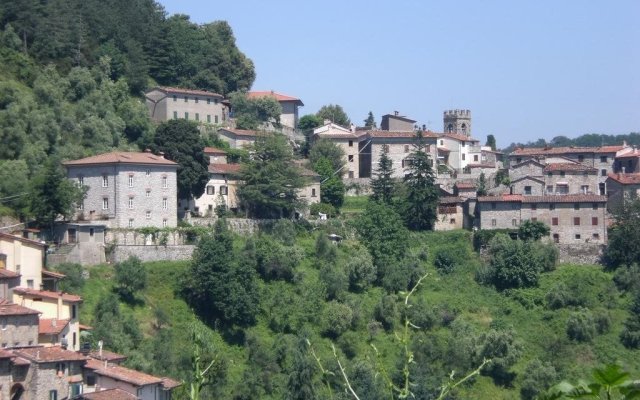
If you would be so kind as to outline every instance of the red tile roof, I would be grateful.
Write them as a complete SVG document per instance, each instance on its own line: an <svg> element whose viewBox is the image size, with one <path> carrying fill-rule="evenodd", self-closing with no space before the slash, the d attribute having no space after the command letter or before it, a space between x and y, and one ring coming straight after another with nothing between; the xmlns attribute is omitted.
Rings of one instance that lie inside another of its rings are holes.
<svg viewBox="0 0 640 400"><path fill-rule="evenodd" d="M357 139L367 135L369 131L356 131L355 133L351 132L337 133L326 133L324 132L316 133L313 135L321 138L340 139Z"/></svg>
<svg viewBox="0 0 640 400"><path fill-rule="evenodd" d="M12 352L6 350L0 349L0 359L5 359L14 357L14 356Z"/></svg>
<svg viewBox="0 0 640 400"><path fill-rule="evenodd" d="M462 198L457 196L441 196L439 199L439 204L445 204L462 203L466 200Z"/></svg>
<svg viewBox="0 0 640 400"><path fill-rule="evenodd" d="M127 356L112 352L106 350L102 350L102 352L97 351L93 351L89 353L90 357L100 361L117 362L126 360L128 358Z"/></svg>
<svg viewBox="0 0 640 400"><path fill-rule="evenodd" d="M478 142L480 141L469 136L463 134L453 133L443 133L438 135L439 137L443 137L450 138L456 140L470 142Z"/></svg>
<svg viewBox="0 0 640 400"><path fill-rule="evenodd" d="M459 189L474 189L476 188L476 184L471 182L456 182L453 186Z"/></svg>
<svg viewBox="0 0 640 400"><path fill-rule="evenodd" d="M590 147L582 147L567 146L563 147L549 147L543 148L539 147L525 148L516 148L510 155L553 155L569 153L615 153L625 148L624 146L612 146Z"/></svg>
<svg viewBox="0 0 640 400"><path fill-rule="evenodd" d="M510 195L504 194L506 195L496 196L479 196L477 199L478 202L521 202L523 197L522 195Z"/></svg>
<svg viewBox="0 0 640 400"><path fill-rule="evenodd" d="M417 131L390 131L378 130L368 131L368 132L371 137L378 138L416 138ZM423 138L437 138L438 135L430 131L423 131Z"/></svg>
<svg viewBox="0 0 640 400"><path fill-rule="evenodd" d="M437 147L437 150L440 152L446 153L450 153L452 151L448 149L443 147Z"/></svg>
<svg viewBox="0 0 640 400"><path fill-rule="evenodd" d="M140 164L157 165L178 166L175 162L154 154L147 152L109 152L77 160L67 161L62 164L66 166L87 165L116 164Z"/></svg>
<svg viewBox="0 0 640 400"><path fill-rule="evenodd" d="M57 299L61 297L63 301L72 302L82 302L82 298L79 296L60 292L56 292L40 290L19 287L14 289L14 293L22 295L26 295L32 297L39 297L51 299Z"/></svg>
<svg viewBox="0 0 640 400"><path fill-rule="evenodd" d="M242 166L241 164L232 164L212 163L214 164L209 164L208 169L209 173L226 174L239 174L241 170Z"/></svg>
<svg viewBox="0 0 640 400"><path fill-rule="evenodd" d="M66 275L61 273L56 272L47 270L42 270L42 272L41 272L43 277L49 277L58 279L62 279L66 277Z"/></svg>
<svg viewBox="0 0 640 400"><path fill-rule="evenodd" d="M57 319L53 318L51 319L47 319L41 318L39 321L39 326L38 333L41 335L59 335L69 323L69 319Z"/></svg>
<svg viewBox="0 0 640 400"><path fill-rule="evenodd" d="M182 382L177 381L167 377L163 377L162 380L162 385L164 389L172 389L174 388L182 385Z"/></svg>
<svg viewBox="0 0 640 400"><path fill-rule="evenodd" d="M47 245L43 242L25 238L21 236L9 234L1 232L0 233L0 239L4 238L5 239L11 240L15 240L19 241L23 243L44 247Z"/></svg>
<svg viewBox="0 0 640 400"><path fill-rule="evenodd" d="M123 390L116 388L115 389L111 389L103 390L84 394L79 398L89 400L134 400L138 399L138 397Z"/></svg>
<svg viewBox="0 0 640 400"><path fill-rule="evenodd" d="M35 347L15 349L14 354L32 361L39 363L45 363L65 361L84 361L88 359L80 353L63 349L57 345L52 347Z"/></svg>
<svg viewBox="0 0 640 400"><path fill-rule="evenodd" d="M205 147L204 149L204 153L209 154L225 154L228 153L224 150L214 147Z"/></svg>
<svg viewBox="0 0 640 400"><path fill-rule="evenodd" d="M597 172L597 169L590 167L584 165L580 163L549 163L544 167L544 172L563 171L572 171L593 172Z"/></svg>
<svg viewBox="0 0 640 400"><path fill-rule="evenodd" d="M220 94L216 93L202 90L198 90L182 88L172 87L157 87L151 90L157 89L169 93L186 94L197 95L208 96L222 98L224 97Z"/></svg>
<svg viewBox="0 0 640 400"><path fill-rule="evenodd" d="M0 280L8 279L12 279L19 278L21 275L12 271L10 271L6 269L0 269Z"/></svg>
<svg viewBox="0 0 640 400"><path fill-rule="evenodd" d="M93 370L95 374L108 377L113 379L132 384L136 386L144 386L154 384L162 384L162 379L145 373L124 367L119 365L109 364L105 366L105 362L93 359L89 359L84 367Z"/></svg>
<svg viewBox="0 0 640 400"><path fill-rule="evenodd" d="M0 316L26 315L40 314L40 312L17 304L11 303L7 301L0 302Z"/></svg>
<svg viewBox="0 0 640 400"><path fill-rule="evenodd" d="M597 203L604 203L608 200L606 196L583 194L568 194L566 195L556 195L534 196L523 196L522 203L576 203L582 202Z"/></svg>
<svg viewBox="0 0 640 400"><path fill-rule="evenodd" d="M486 164L468 164L467 167L470 168L494 168L497 166L494 164L490 164L484 163Z"/></svg>
<svg viewBox="0 0 640 400"><path fill-rule="evenodd" d="M271 97L275 98L278 102L289 102L289 101L298 103L301 107L305 104L298 98L274 92L275 91L253 91L247 93L247 97L250 98Z"/></svg>
<svg viewBox="0 0 640 400"><path fill-rule="evenodd" d="M616 156L616 160L617 159L637 158L640 157L640 152L637 151L637 149L632 150L634 151L630 151L620 155Z"/></svg>
<svg viewBox="0 0 640 400"><path fill-rule="evenodd" d="M627 185L640 184L640 173L634 173L620 174L622 173L617 174L609 173L607 177L618 182L624 185Z"/></svg>

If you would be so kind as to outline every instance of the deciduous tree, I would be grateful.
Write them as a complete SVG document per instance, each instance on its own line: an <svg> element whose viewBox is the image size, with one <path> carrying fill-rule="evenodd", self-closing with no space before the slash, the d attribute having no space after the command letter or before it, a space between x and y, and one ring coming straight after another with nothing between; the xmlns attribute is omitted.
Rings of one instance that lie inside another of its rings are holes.
<svg viewBox="0 0 640 400"><path fill-rule="evenodd" d="M323 105L315 115L324 120L329 120L334 123L341 126L345 127L349 127L351 123L349 118L346 113L340 105L335 104Z"/></svg>

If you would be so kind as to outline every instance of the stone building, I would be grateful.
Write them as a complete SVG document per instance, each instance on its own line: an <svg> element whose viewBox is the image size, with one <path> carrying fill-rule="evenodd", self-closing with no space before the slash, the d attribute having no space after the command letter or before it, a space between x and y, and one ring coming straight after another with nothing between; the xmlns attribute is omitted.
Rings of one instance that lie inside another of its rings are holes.
<svg viewBox="0 0 640 400"><path fill-rule="evenodd" d="M299 116L299 107L304 106L303 102L298 98L293 97L271 91L252 91L247 93L247 98L253 98L270 97L276 99L282 107L282 113L280 116L280 124L285 128L296 129L297 127Z"/></svg>
<svg viewBox="0 0 640 400"><path fill-rule="evenodd" d="M200 216L214 216L216 207L223 206L228 210L236 210L239 205L237 195L238 179L241 167L241 164L228 164L225 158L223 163L213 163L208 166L209 175L209 179L204 192L199 198L191 200L187 207L193 215Z"/></svg>
<svg viewBox="0 0 640 400"><path fill-rule="evenodd" d="M466 200L460 197L454 196L440 196L437 212L437 216L434 227L434 230L439 231L446 231L456 229L461 229L467 227L468 221L465 220L464 204Z"/></svg>
<svg viewBox="0 0 640 400"><path fill-rule="evenodd" d="M67 177L86 189L86 196L75 217L79 220L101 220L110 228L177 227L177 186L176 173L178 164L165 158L161 155L155 155L150 152L112 152L63 163L67 170Z"/></svg>
<svg viewBox="0 0 640 400"><path fill-rule="evenodd" d="M371 152L369 143L367 143L367 131L358 131L340 126L327 120L324 125L313 130L313 140L324 139L329 140L342 149L345 155L344 161L346 166L340 173L347 178L356 179L363 177L369 177L371 167L366 168L366 163L363 163L363 157L367 160L371 160Z"/></svg>
<svg viewBox="0 0 640 400"><path fill-rule="evenodd" d="M249 130L226 128L218 129L217 134L219 138L229 143L230 147L234 149L242 149L247 148L254 145L257 138L264 135L269 135L270 133L262 131Z"/></svg>
<svg viewBox="0 0 640 400"><path fill-rule="evenodd" d="M456 172L460 172L469 165L481 164L482 154L482 148L479 141L467 135L458 133L447 133L439 134L437 139L438 153L438 158L439 164L444 165Z"/></svg>
<svg viewBox="0 0 640 400"><path fill-rule="evenodd" d="M0 300L0 329L2 330L0 336L0 346L4 349L13 347L32 346L38 344L38 317L41 312L12 303L7 300Z"/></svg>
<svg viewBox="0 0 640 400"><path fill-rule="evenodd" d="M149 114L152 120L160 122L175 119L185 119L203 123L216 124L226 124L229 110L223 102L223 96L219 94L207 91L168 87L157 87L152 89L145 94L146 104L149 110Z"/></svg>
<svg viewBox="0 0 640 400"><path fill-rule="evenodd" d="M450 134L457 134L467 136L471 136L471 114L470 110L457 110L447 110L443 112L443 132Z"/></svg>
<svg viewBox="0 0 640 400"><path fill-rule="evenodd" d="M393 131L404 132L408 131L411 132L415 130L415 125L416 121L411 119L404 116L399 115L399 111L395 111L394 114L387 114L382 116L380 128L384 131Z"/></svg>
<svg viewBox="0 0 640 400"><path fill-rule="evenodd" d="M478 197L479 229L518 229L522 221L529 220L542 222L549 226L551 236L556 243L572 243L576 244L586 242L606 244L607 238L607 225L606 196L588 194L529 196L517 195L489 196Z"/></svg>
<svg viewBox="0 0 640 400"><path fill-rule="evenodd" d="M607 207L610 212L615 212L626 202L640 197L640 173L629 173L625 174L619 173L609 174L607 181L606 181L608 193L608 200Z"/></svg>
<svg viewBox="0 0 640 400"><path fill-rule="evenodd" d="M616 155L614 165L613 171L608 172L628 174L640 172L640 153L635 146L632 149L624 153Z"/></svg>
<svg viewBox="0 0 640 400"><path fill-rule="evenodd" d="M391 177L400 179L405 176L411 163L411 154L416 150L415 146L417 142L416 131L393 131L368 131L368 137L371 143L371 165L372 175L379 167L379 161L384 151L392 162L393 173ZM436 142L437 134L426 130L423 135L424 150L428 155L435 173L435 168L434 161L436 158Z"/></svg>
<svg viewBox="0 0 640 400"><path fill-rule="evenodd" d="M510 167L509 174L511 181L511 194L535 195L586 194L595 194L600 190L598 173L598 169L561 157L545 158L544 163L532 158Z"/></svg>

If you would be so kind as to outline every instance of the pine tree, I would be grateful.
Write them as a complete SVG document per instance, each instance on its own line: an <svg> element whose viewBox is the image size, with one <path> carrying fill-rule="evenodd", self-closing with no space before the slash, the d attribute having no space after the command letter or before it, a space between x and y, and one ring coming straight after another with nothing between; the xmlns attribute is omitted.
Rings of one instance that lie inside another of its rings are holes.
<svg viewBox="0 0 640 400"><path fill-rule="evenodd" d="M407 190L407 195L401 208L407 227L412 230L432 230L437 216L437 210L439 198L439 190L435 183L435 177L433 171L429 154L425 151L426 147L421 130L416 134L416 142L410 158L409 172L404 179L404 184Z"/></svg>
<svg viewBox="0 0 640 400"><path fill-rule="evenodd" d="M389 205L392 205L395 183L392 177L393 170L392 161L388 156L388 151L386 147L382 151L379 161L379 164L376 170L374 179L372 179L370 184L372 191L371 199Z"/></svg>
<svg viewBox="0 0 640 400"><path fill-rule="evenodd" d="M373 129L377 127L373 114L370 110L367 117L364 121L364 126L369 129Z"/></svg>

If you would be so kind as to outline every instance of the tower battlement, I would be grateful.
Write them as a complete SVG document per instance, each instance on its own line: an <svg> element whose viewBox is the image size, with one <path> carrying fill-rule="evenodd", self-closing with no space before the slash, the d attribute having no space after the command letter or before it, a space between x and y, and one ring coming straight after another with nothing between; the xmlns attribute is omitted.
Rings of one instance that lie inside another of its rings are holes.
<svg viewBox="0 0 640 400"><path fill-rule="evenodd" d="M467 136L471 136L471 111L467 109L453 109L449 110L444 110L443 117L444 133L451 133L462 134Z"/></svg>

